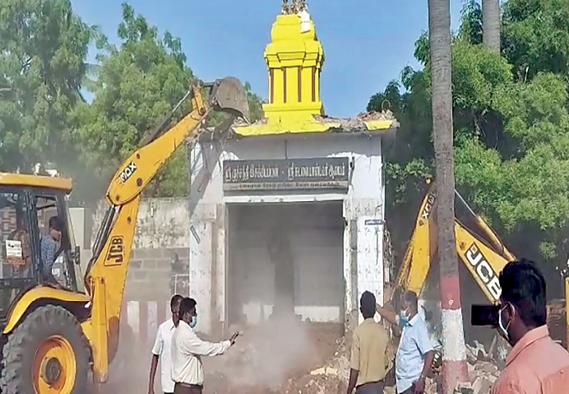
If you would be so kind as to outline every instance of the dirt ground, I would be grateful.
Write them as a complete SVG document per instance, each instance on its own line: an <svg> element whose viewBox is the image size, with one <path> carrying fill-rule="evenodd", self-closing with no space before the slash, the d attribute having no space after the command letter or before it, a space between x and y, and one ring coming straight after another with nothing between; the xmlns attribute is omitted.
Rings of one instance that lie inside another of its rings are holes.
<svg viewBox="0 0 569 394"><path fill-rule="evenodd" d="M231 331L238 330L242 333L235 345L224 356L204 358L204 367L206 374L204 393L209 394L226 394L297 393L335 393L340 381L347 380L349 364L343 351L339 354L338 349L345 349L345 343L342 337L343 329L341 325L300 322L296 320L285 319L270 321L253 327L231 327ZM118 392L135 394L147 392L148 373L151 359L150 344L140 345L127 333L121 333L120 350L110 369L109 382L101 388L101 394L109 394ZM327 382L336 389L323 391L316 388L312 381ZM341 372L339 367L318 371L335 359L342 359ZM156 378L156 393L159 393L160 376L158 371ZM220 338L207 338L215 341ZM318 372L311 376L311 371Z"/></svg>
<svg viewBox="0 0 569 394"><path fill-rule="evenodd" d="M234 347L225 356L205 359L204 364L207 373L205 392L209 394L227 394L248 393L253 394L268 393L309 392L296 390L290 382L300 382L307 373L318 368L335 355L342 332L342 327L334 324L318 324L287 320L268 321L259 326L242 329L243 333Z"/></svg>
<svg viewBox="0 0 569 394"><path fill-rule="evenodd" d="M309 323L289 319L277 320L250 327L232 327L230 331L237 330L243 333L236 344L224 356L204 358L204 366L206 374L204 393L209 394L259 394L263 393L302 394L328 394L345 393L349 372L349 339L342 337L343 329L342 325ZM101 394L127 393L138 394L147 392L148 373L151 359L150 344L143 345L135 342L133 336L126 332L122 332L119 352L110 369L109 382L99 389ZM471 383L469 392L477 394L487 393L500 372L495 363L482 360L479 350L468 346L467 353ZM429 379L426 393L433 394L438 392L435 382ZM156 381L156 393L159 393L160 378L157 372ZM384 393L394 393L394 388L387 388ZM221 338L203 338L216 341ZM389 350L394 353L395 348Z"/></svg>

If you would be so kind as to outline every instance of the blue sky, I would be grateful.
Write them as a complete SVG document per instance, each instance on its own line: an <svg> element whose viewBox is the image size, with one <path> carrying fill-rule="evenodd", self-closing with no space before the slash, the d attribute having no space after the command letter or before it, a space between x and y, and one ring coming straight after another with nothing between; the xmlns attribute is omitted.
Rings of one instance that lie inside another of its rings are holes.
<svg viewBox="0 0 569 394"><path fill-rule="evenodd" d="M400 72L405 65L417 66L413 56L415 39L428 27L427 0L308 0L310 12L315 21L319 38L323 44L326 55L322 78L322 96L327 114L337 116L352 116L364 110L371 95L384 88L390 80L399 78ZM191 68L203 80L211 80L229 75L237 76L243 81L250 82L255 92L265 98L267 94L267 74L262 52L270 37L270 29L275 17L280 11L280 0L148 0L129 0L130 4L152 24L158 26L161 32L168 30L174 35L180 37ZM121 0L72 0L74 8L86 23L99 25L112 42L117 42L116 29L121 20ZM460 12L464 0L451 0L452 24L454 29L458 25Z"/></svg>

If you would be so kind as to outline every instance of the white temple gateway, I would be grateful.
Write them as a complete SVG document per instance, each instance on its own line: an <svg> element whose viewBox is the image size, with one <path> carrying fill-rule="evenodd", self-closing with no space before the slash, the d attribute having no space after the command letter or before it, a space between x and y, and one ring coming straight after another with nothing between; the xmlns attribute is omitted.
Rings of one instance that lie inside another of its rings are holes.
<svg viewBox="0 0 569 394"><path fill-rule="evenodd" d="M390 115L366 114L349 120L326 117L320 95L320 76L324 60L324 52L304 2L295 1L277 17L272 29L272 39L265 51L269 82L268 103L264 105L264 119L256 124L235 126L230 137L203 139L191 149L190 236L190 293L200 304L200 330L218 333L233 324L252 324L269 318L275 313L294 313L301 319L346 327L357 321L359 296L366 289L381 297L386 280L383 263L384 183L382 145L386 138L393 136L398 125Z"/></svg>

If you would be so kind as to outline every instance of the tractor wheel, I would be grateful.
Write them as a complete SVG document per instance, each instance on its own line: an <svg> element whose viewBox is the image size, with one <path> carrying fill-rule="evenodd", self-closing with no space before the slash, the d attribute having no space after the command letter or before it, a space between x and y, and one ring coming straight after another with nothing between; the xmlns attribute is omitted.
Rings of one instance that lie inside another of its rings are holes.
<svg viewBox="0 0 569 394"><path fill-rule="evenodd" d="M2 375L0 379L0 391L4 394L60 394L81 393L85 392L88 386L88 378L90 370L90 348L77 320L70 312L59 306L48 305L37 309L30 313L20 325L10 334L6 343L3 348L2 367Z"/></svg>

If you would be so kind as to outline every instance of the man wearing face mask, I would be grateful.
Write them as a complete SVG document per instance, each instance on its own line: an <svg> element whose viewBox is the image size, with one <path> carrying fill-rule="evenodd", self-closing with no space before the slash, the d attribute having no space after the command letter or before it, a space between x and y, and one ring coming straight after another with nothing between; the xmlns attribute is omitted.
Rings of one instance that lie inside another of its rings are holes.
<svg viewBox="0 0 569 394"><path fill-rule="evenodd" d="M180 321L174 332L172 340L172 377L175 383L174 394L200 394L203 392L204 374L201 356L214 356L223 354L235 343L238 333L236 333L228 340L217 343L212 343L201 340L196 334L194 330L197 325L196 301L191 298L185 298L181 301L179 311Z"/></svg>
<svg viewBox="0 0 569 394"><path fill-rule="evenodd" d="M380 315L391 323L398 326L402 331L399 345L396 356L396 366L395 370L397 394L423 394L425 389L426 377L431 367L434 355L432 343L429 337L427 325L421 316L418 312L418 299L417 294L411 291L407 291L403 296L403 306L400 314L396 315L391 311L381 306L377 305L377 310Z"/></svg>
<svg viewBox="0 0 569 394"><path fill-rule="evenodd" d="M532 262L525 260L508 263L500 274L499 281L502 289L497 329L508 341L513 347L506 361L506 367L493 388L492 394L553 394L569 392L569 353L550 338L546 322L546 283L544 277Z"/></svg>

